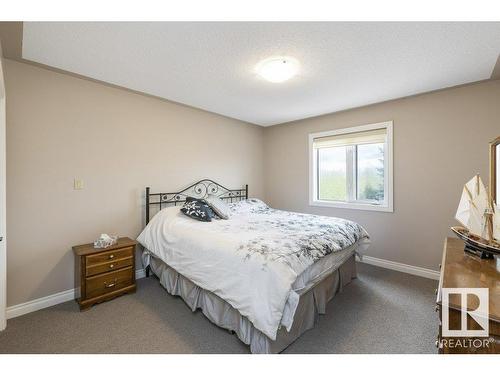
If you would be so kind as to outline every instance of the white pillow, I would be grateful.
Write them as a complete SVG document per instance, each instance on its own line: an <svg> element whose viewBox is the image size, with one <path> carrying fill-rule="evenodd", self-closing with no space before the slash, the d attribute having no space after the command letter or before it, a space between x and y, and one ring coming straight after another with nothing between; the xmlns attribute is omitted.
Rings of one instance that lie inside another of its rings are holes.
<svg viewBox="0 0 500 375"><path fill-rule="evenodd" d="M204 200L217 215L223 219L228 219L230 214L230 209L227 203L226 203L216 195L209 194Z"/></svg>

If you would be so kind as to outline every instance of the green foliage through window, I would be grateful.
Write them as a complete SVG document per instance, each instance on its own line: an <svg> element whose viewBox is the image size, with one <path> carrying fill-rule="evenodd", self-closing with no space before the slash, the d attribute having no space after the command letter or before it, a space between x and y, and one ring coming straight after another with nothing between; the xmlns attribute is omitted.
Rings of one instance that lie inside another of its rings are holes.
<svg viewBox="0 0 500 375"><path fill-rule="evenodd" d="M350 196L352 200L384 202L384 143L375 143L373 144L364 144L349 146L342 146L319 148L316 155L317 159L318 197L321 200L340 201L348 201ZM352 186L353 191L349 195L348 186ZM348 178L352 178L350 185ZM349 168L353 169L349 174Z"/></svg>

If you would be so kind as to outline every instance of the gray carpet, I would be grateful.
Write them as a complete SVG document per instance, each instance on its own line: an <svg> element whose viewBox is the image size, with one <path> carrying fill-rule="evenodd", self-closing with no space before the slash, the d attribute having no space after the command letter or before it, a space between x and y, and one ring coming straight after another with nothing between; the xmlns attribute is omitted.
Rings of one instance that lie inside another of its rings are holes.
<svg viewBox="0 0 500 375"><path fill-rule="evenodd" d="M72 301L9 320L5 331L0 332L0 353L249 353L248 348L233 335L209 322L201 312L192 313L180 298L169 295L160 285L156 277L138 280L138 292L96 306L86 312L79 312L77 304ZM438 324L437 315L434 311L436 281L358 263L359 276L329 303L326 315L321 316L318 324L286 349L284 353L437 353L434 345Z"/></svg>

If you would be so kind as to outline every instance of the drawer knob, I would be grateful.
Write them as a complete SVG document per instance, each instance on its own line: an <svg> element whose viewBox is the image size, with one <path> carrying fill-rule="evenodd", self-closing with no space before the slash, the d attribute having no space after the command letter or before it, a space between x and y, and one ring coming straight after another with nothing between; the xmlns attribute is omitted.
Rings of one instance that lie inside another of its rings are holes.
<svg viewBox="0 0 500 375"><path fill-rule="evenodd" d="M111 288L115 286L117 281L116 277L114 281L115 282L109 282L111 283L105 282L104 283L105 288Z"/></svg>
<svg viewBox="0 0 500 375"><path fill-rule="evenodd" d="M114 254L110 254L109 257L109 259L113 259L114 258Z"/></svg>
<svg viewBox="0 0 500 375"><path fill-rule="evenodd" d="M113 269L111 268L114 268L114 264L111 264L110 263L109 268Z"/></svg>

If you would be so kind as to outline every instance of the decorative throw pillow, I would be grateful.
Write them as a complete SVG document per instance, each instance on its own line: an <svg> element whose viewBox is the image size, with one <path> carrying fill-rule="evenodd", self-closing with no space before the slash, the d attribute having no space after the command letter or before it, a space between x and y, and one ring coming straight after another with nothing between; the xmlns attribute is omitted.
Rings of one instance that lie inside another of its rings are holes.
<svg viewBox="0 0 500 375"><path fill-rule="evenodd" d="M194 198L188 197L187 196L186 201L180 211L186 215L196 220L210 222L215 215L214 213L208 204L202 200L198 200Z"/></svg>
<svg viewBox="0 0 500 375"><path fill-rule="evenodd" d="M191 197L186 197L186 202L198 201L207 206L203 206L208 212L211 218L214 219L214 218L217 219L219 218L216 213L215 213L207 202L203 199Z"/></svg>
<svg viewBox="0 0 500 375"><path fill-rule="evenodd" d="M230 214L230 209L228 205L221 199L217 196L210 194L205 198L205 200L212 209L217 215L223 219L228 219Z"/></svg>

